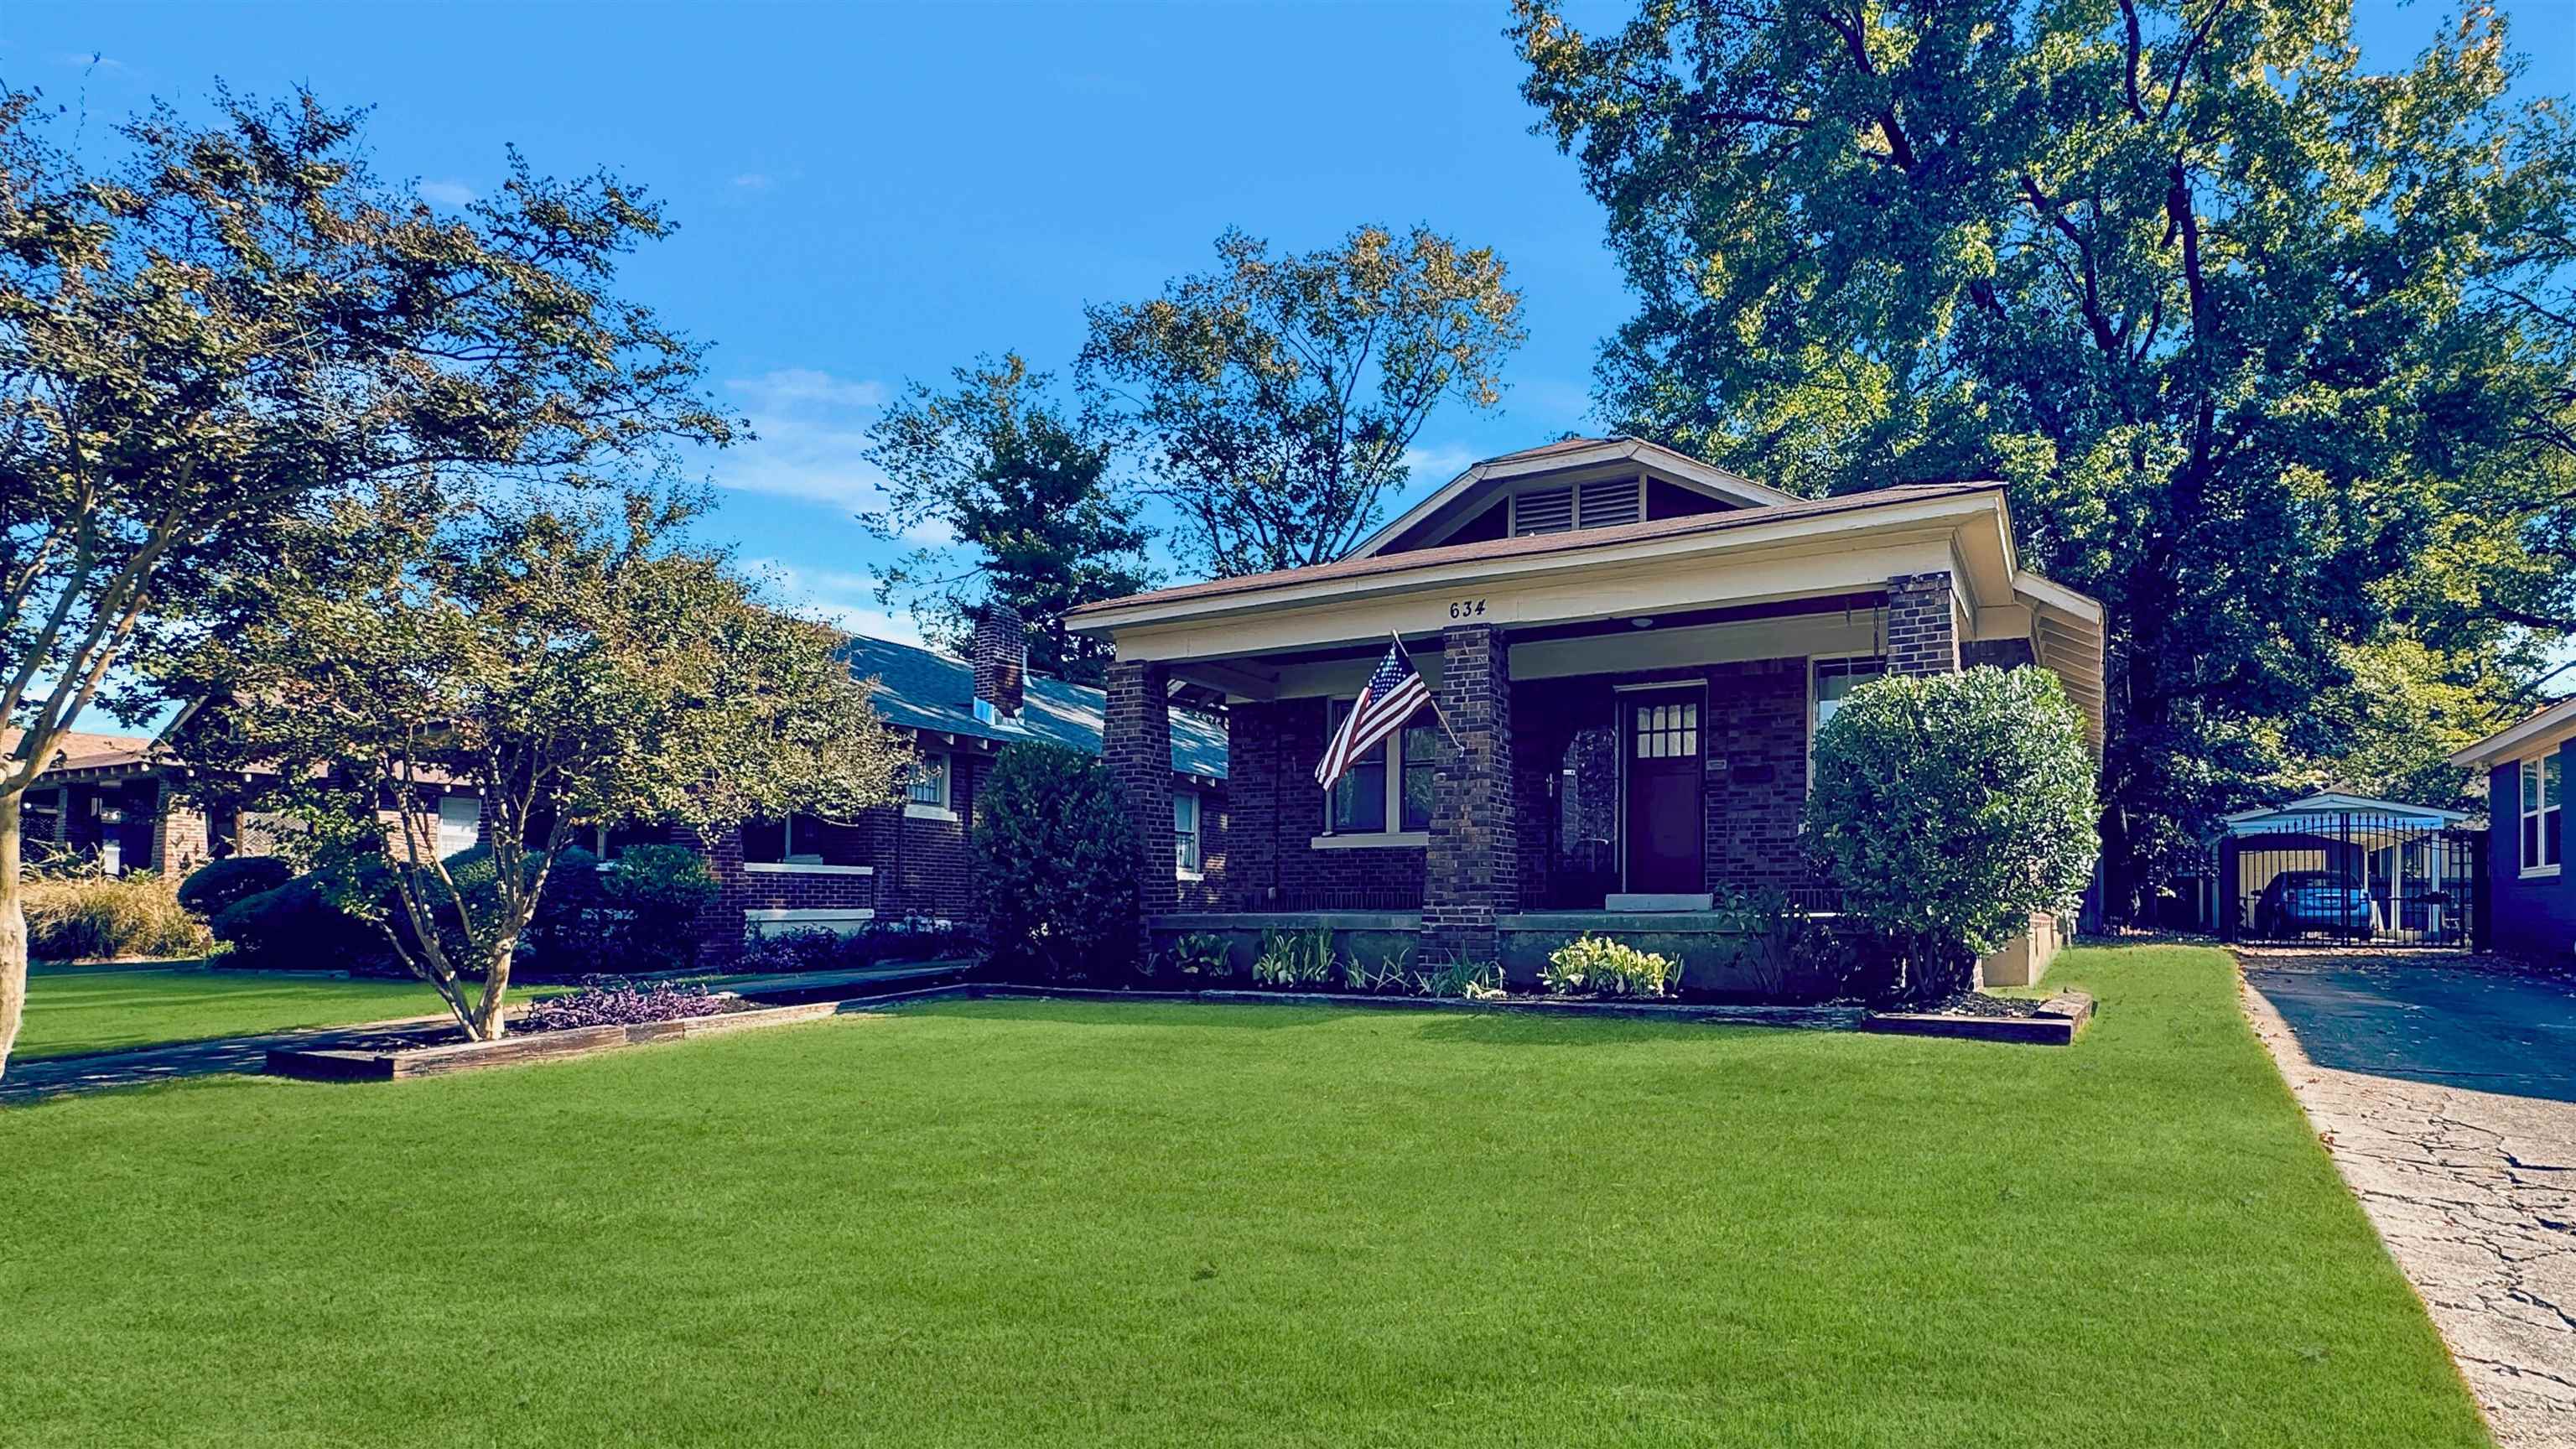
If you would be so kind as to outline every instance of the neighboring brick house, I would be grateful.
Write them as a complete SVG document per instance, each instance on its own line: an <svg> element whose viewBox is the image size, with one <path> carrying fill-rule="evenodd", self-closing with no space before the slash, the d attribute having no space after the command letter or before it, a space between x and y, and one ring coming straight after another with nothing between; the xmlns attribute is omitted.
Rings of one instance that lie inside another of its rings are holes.
<svg viewBox="0 0 2576 1449"><path fill-rule="evenodd" d="M968 836L982 783L1000 750L1017 741L1047 743L1099 756L1103 741L1104 692L1026 671L1024 628L1016 615L996 607L977 629L969 661L932 649L862 636L850 638L843 651L853 675L877 683L871 699L882 719L910 736L924 763L906 784L908 799L840 822L801 815L686 840L706 853L723 893L699 924L708 950L726 951L750 930L851 929L874 920L966 920L973 915L973 868ZM1165 866L1183 899L1211 900L1222 865L1226 739L1222 724L1186 707L1171 712L1168 746L1161 751ZM603 847L655 836L656 832L619 833Z"/></svg>
<svg viewBox="0 0 2576 1449"><path fill-rule="evenodd" d="M1146 835L1139 877L1166 931L1322 922L1340 929L1413 932L1422 948L1527 967L1527 945L1595 928L1670 937L1710 929L1716 894L1761 885L1821 898L1798 843L1813 732L1855 684L1880 674L1946 672L1981 662L2057 671L2101 744L2103 658L2101 606L2021 568L2000 484L1915 486L1803 501L1638 439L1569 439L1476 464L1338 562L1168 589L1076 609L1075 630L1114 641L1107 751ZM1226 864L1212 913L1163 883L1163 776L1150 768L1174 692L1188 686L1225 695L1230 769ZM1328 737L1394 635L1402 640L1437 701L1327 793L1312 778Z"/></svg>
<svg viewBox="0 0 2576 1449"><path fill-rule="evenodd" d="M2570 849L2576 842L2569 829L2567 803L2571 786L2576 786L2576 696L2557 701L2449 758L2451 764L2483 771L2487 779L2489 940L2497 950L2563 965L2576 956L2576 872L2568 869Z"/></svg>
<svg viewBox="0 0 2576 1449"><path fill-rule="evenodd" d="M184 758L185 733L196 712L183 709L157 737L71 731L57 741L54 758L22 799L22 835L30 861L61 855L86 856L111 876L146 870L179 877L212 859L238 854L268 854L285 827L277 817L238 803L255 796L258 777L244 777L233 790L217 792ZM413 822L424 840L435 839L442 853L455 854L481 841L481 792L469 783L427 788L424 809ZM0 755L16 751L21 733L13 730L0 737ZM401 811L382 812L389 833L402 827ZM230 803L209 803L219 794Z"/></svg>

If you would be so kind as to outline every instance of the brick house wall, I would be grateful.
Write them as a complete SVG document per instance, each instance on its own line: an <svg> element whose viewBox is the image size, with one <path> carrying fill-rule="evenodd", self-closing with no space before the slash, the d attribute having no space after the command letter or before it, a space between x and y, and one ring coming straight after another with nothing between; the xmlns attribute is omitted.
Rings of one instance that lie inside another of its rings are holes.
<svg viewBox="0 0 2576 1449"><path fill-rule="evenodd" d="M1324 800L1312 779L1327 742L1327 701L1313 697L1237 704L1230 711L1222 887L1206 893L1222 910L1361 908L1415 910L1423 902L1425 853L1420 847L1315 849L1310 842L1325 830Z"/></svg>

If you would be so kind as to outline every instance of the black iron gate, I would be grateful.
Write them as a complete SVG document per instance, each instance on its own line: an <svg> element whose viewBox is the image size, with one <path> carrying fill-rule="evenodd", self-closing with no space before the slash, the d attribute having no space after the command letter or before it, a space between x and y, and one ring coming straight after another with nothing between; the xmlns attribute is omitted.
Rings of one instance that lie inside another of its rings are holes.
<svg viewBox="0 0 2576 1449"><path fill-rule="evenodd" d="M2485 841L2482 831L2429 826L2419 818L2362 814L2325 814L2220 838L2205 886L2213 926L2229 940L2284 942L2324 940L2469 947L2483 932Z"/></svg>

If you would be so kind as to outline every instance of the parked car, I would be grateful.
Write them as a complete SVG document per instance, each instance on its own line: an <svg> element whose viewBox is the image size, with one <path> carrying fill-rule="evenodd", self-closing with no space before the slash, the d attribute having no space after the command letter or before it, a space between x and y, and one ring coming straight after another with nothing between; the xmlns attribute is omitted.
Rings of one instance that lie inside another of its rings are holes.
<svg viewBox="0 0 2576 1449"><path fill-rule="evenodd" d="M2366 936L2374 932L2377 921L2376 905L2367 889L2356 881L2325 871L2293 871L2280 873L2270 881L2258 899L2254 914L2257 934L2265 936L2293 936L2322 931L2343 935Z"/></svg>

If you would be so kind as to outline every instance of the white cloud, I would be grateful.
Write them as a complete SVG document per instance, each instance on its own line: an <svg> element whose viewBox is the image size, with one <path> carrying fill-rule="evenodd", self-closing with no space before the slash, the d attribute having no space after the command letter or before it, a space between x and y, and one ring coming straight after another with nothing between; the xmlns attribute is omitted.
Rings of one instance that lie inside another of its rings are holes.
<svg viewBox="0 0 2576 1449"><path fill-rule="evenodd" d="M866 575L830 569L801 569L780 559L760 558L745 560L745 568L769 580L781 605L790 612L827 622L852 633L917 645L924 643L916 622L907 614L893 613L873 602L874 581Z"/></svg>
<svg viewBox="0 0 2576 1449"><path fill-rule="evenodd" d="M767 190L772 184L771 178L765 174L753 172L739 174L733 177L731 183L736 188L748 190Z"/></svg>
<svg viewBox="0 0 2576 1449"><path fill-rule="evenodd" d="M415 189L422 198L435 204L455 208L460 208L478 199L479 193L467 184L451 179L421 181Z"/></svg>
<svg viewBox="0 0 2576 1449"><path fill-rule="evenodd" d="M1426 446L1418 444L1406 450L1401 459L1409 468L1408 489L1418 485L1438 486L1446 483L1484 456L1466 445L1452 443Z"/></svg>
<svg viewBox="0 0 2576 1449"><path fill-rule="evenodd" d="M781 369L756 377L727 380L724 389L741 403L757 439L715 459L715 477L722 486L801 500L852 512L883 506L885 477L864 457L874 416L889 396L884 384L865 380L847 380L813 369Z"/></svg>

